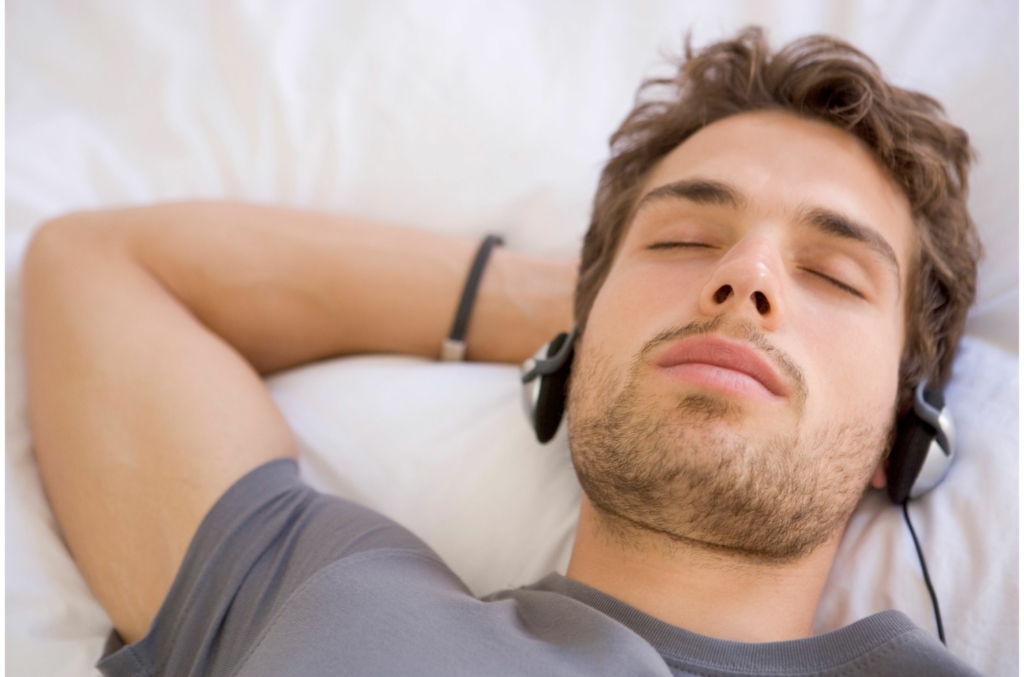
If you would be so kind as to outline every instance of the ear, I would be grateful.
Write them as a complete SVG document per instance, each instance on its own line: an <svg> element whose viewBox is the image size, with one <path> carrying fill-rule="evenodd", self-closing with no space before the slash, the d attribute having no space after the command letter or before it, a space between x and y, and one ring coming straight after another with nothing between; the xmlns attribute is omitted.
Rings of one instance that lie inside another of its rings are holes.
<svg viewBox="0 0 1024 677"><path fill-rule="evenodd" d="M887 482L886 459L884 459L879 461L879 462L875 469L870 481L871 486L876 489L882 489L886 487Z"/></svg>

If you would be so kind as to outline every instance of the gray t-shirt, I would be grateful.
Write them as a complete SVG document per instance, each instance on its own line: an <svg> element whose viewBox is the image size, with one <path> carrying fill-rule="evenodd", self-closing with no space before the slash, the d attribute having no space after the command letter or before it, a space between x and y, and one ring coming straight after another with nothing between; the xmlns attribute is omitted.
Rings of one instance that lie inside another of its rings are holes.
<svg viewBox="0 0 1024 677"><path fill-rule="evenodd" d="M359 675L473 675L658 675L662 676L815 675L933 676L977 674L899 612L885 611L828 634L795 641L749 644L712 639L672 626L595 589L555 573L530 586L477 598L429 547L403 527L373 511L340 498L319 493L300 481L295 462L283 459L266 463L239 480L223 495L202 522L167 597L145 638L125 647L114 632L98 667L107 677L167 675L231 677Z"/></svg>

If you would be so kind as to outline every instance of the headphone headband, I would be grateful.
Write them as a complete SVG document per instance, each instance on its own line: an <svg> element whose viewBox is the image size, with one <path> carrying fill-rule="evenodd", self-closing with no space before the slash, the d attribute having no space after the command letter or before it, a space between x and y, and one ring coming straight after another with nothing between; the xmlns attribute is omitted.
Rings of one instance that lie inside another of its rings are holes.
<svg viewBox="0 0 1024 677"><path fill-rule="evenodd" d="M946 404L942 390L927 388L928 380L924 380L915 388L914 401L914 412L924 421L929 424L935 429L937 438L941 445L951 453L955 446L955 426Z"/></svg>
<svg viewBox="0 0 1024 677"><path fill-rule="evenodd" d="M547 357L546 353L549 343L542 347L534 357L529 359L523 364L521 381L525 384L538 377L552 375L563 367L573 349L577 333L577 328L575 325L566 337L557 351L553 356Z"/></svg>
<svg viewBox="0 0 1024 677"><path fill-rule="evenodd" d="M556 433L563 416L567 392L568 380L573 358L577 328L573 327L569 334L561 333L550 342L541 347L533 357L525 361L521 367L523 390L523 405L538 440L542 443L550 441Z"/></svg>

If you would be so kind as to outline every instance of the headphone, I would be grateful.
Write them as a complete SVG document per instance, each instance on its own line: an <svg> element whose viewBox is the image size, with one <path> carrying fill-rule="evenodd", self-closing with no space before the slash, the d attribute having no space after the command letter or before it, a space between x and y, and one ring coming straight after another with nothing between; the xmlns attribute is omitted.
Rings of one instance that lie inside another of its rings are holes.
<svg viewBox="0 0 1024 677"><path fill-rule="evenodd" d="M559 333L554 339L540 348L534 355L523 363L521 369L521 378L523 385L523 403L527 416L539 442L546 443L552 439L557 431L564 413L567 383L572 363L578 327L574 326L570 333Z"/></svg>
<svg viewBox="0 0 1024 677"><path fill-rule="evenodd" d="M955 448L955 426L941 389L928 389L926 380L915 387L912 410L899 419L887 470L887 493L894 504L901 504L908 499L917 498L938 485L945 476L952 462ZM558 334L554 339L540 348L535 355L524 362L521 368L524 409L539 442L547 443L555 436L564 413L567 384L573 359L577 330L575 326L570 332Z"/></svg>

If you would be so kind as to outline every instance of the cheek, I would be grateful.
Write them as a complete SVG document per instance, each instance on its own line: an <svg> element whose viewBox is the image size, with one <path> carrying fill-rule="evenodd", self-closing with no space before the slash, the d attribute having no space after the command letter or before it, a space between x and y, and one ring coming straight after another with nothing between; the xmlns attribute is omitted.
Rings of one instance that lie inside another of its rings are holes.
<svg viewBox="0 0 1024 677"><path fill-rule="evenodd" d="M601 334L633 336L634 342L625 344L635 349L661 331L688 322L695 317L699 307L699 294L702 283L693 267L659 265L647 262L630 262L613 267L595 300L588 326L596 319L601 328Z"/></svg>
<svg viewBox="0 0 1024 677"><path fill-rule="evenodd" d="M847 314L821 311L802 317L801 326L796 328L797 335L804 337L806 352L815 365L808 377L812 389L824 394L825 398L818 398L826 413L844 411L855 413L875 409L879 416L889 416L897 394L899 361L902 350L902 323L869 315L853 318Z"/></svg>
<svg viewBox="0 0 1024 677"><path fill-rule="evenodd" d="M589 373L582 373L578 381L592 381L600 377L606 381L601 387L622 387L634 357L644 344L665 329L680 325L692 318L696 303L696 293L688 292L685 284L680 280L641 264L614 267L596 296L588 318L583 343L586 360L579 363Z"/></svg>

